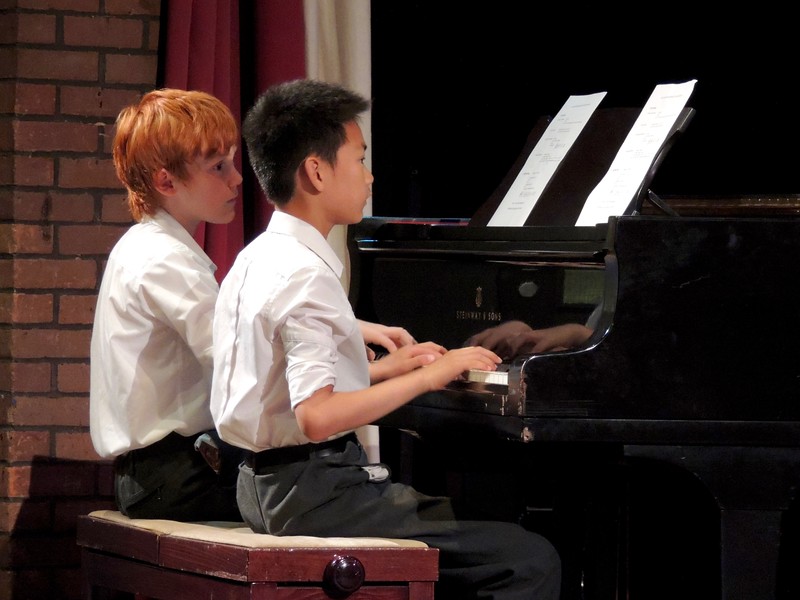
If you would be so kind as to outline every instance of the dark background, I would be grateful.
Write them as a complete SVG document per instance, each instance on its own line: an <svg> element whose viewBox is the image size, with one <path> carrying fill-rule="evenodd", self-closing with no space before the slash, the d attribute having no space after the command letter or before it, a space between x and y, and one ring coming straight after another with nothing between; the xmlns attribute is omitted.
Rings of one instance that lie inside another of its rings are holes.
<svg viewBox="0 0 800 600"><path fill-rule="evenodd" d="M797 140L800 133L798 39L787 11L760 4L738 12L726 8L702 19L697 8L654 4L616 14L606 6L583 8L571 3L547 7L537 2L492 2L469 5L459 2L372 2L373 88L372 131L374 185L373 214L381 216L440 217L469 217L488 199L517 158L531 129L542 115L555 115L570 95L608 91L601 107L643 106L656 84L698 80L688 104L698 111L688 129L664 160L650 188L665 197L717 198L740 197L779 197L800 193Z"/></svg>

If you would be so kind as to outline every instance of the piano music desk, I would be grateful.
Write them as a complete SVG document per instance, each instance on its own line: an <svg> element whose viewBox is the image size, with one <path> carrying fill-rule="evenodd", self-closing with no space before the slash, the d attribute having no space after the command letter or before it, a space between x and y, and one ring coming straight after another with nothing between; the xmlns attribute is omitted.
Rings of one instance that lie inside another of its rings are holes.
<svg viewBox="0 0 800 600"><path fill-rule="evenodd" d="M308 536L279 537L254 533L241 523L182 523L165 520L129 519L116 511L96 511L79 517L77 542L82 548L83 597L92 600L106 598L105 591L132 593L137 600L155 599L228 600L273 600L349 598L353 600L433 600L434 584L438 577L438 550L418 541L377 538L319 538Z"/></svg>

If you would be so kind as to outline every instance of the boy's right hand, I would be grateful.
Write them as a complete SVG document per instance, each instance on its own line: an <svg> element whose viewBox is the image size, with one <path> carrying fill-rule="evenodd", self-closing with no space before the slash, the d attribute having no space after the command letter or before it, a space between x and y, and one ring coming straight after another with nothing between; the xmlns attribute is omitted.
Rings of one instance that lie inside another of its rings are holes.
<svg viewBox="0 0 800 600"><path fill-rule="evenodd" d="M495 352L479 346L469 346L448 351L438 359L421 369L431 392L442 388L452 381L471 369L494 371L503 360Z"/></svg>

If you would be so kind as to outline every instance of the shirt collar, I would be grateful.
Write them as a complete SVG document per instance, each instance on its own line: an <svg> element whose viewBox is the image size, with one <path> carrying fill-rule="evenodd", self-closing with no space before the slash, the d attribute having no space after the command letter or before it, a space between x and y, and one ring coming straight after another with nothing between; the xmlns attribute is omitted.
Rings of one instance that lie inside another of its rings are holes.
<svg viewBox="0 0 800 600"><path fill-rule="evenodd" d="M337 277L341 277L344 266L330 245L317 229L308 223L287 213L274 210L267 227L267 232L292 236L320 257L331 269Z"/></svg>
<svg viewBox="0 0 800 600"><path fill-rule="evenodd" d="M212 273L216 272L217 267L200 246L194 238L172 215L161 207L153 216L145 215L141 222L151 221L171 236L177 239L195 253L202 262L204 262Z"/></svg>

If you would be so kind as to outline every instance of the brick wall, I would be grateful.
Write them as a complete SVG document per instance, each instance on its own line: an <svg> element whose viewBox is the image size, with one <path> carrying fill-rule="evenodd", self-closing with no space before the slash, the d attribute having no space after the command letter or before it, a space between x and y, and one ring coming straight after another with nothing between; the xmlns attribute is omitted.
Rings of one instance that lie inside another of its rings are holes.
<svg viewBox="0 0 800 600"><path fill-rule="evenodd" d="M0 599L79 599L79 554L74 538L76 515L113 505L110 466L95 455L88 434L88 354L96 291L108 251L130 223L122 191L114 175L110 154L114 120L120 108L156 84L160 0L0 0Z"/></svg>

